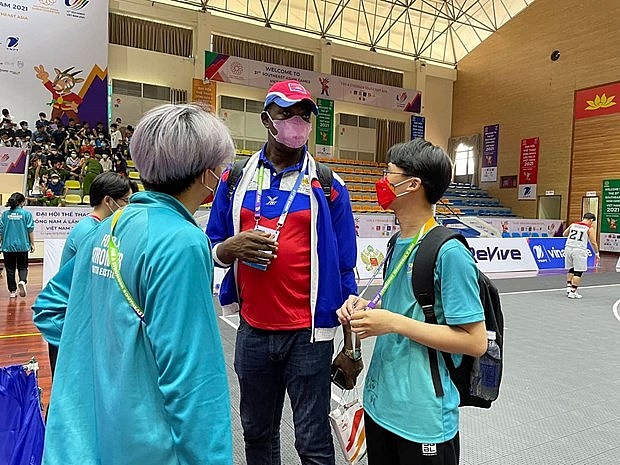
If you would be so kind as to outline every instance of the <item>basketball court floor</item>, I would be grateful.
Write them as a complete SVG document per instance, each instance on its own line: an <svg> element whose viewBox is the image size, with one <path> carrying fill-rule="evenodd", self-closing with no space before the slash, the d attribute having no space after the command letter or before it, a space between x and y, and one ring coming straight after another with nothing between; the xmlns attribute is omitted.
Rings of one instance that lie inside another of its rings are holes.
<svg viewBox="0 0 620 465"><path fill-rule="evenodd" d="M562 274L521 277L514 275L492 276L501 293L505 320L505 371L499 398L489 410L466 408L461 410L461 465L620 465L620 358L617 354L620 350L620 274L613 272L616 258L608 256L599 272L586 274L580 291L583 296L582 300L568 300L565 294L565 281ZM46 346L31 322L31 306L41 282L41 265L32 265L29 288L31 294L25 299L9 300L3 277L0 293L0 366L24 363L34 356L40 361L39 382L44 391L43 402L49 401L50 380ZM219 320L228 370L232 399L235 464L244 464L243 442L238 410L238 388L233 366L236 318L223 318ZM290 407L286 404L282 427L282 464L288 465L299 464L293 445L294 440ZM372 341L364 341L363 352L365 363L369 363L373 345ZM334 389L332 397L334 407L342 397L348 399L347 395ZM344 461L338 456L337 464L344 465ZM335 343L337 351L340 338Z"/></svg>

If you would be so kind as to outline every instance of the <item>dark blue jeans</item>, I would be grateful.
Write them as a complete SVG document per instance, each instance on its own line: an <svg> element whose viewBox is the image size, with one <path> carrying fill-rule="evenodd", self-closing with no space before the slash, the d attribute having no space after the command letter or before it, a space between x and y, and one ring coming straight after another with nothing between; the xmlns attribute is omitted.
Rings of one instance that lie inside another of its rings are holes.
<svg viewBox="0 0 620 465"><path fill-rule="evenodd" d="M280 427L285 391L290 396L295 432L295 447L303 465L335 465L334 449L329 419L331 389L330 382L330 369L333 353L333 341L310 343L311 333L309 329L294 331L266 331L253 328L242 319L237 334L234 366L240 384L240 412L244 435L247 465L280 465Z"/></svg>

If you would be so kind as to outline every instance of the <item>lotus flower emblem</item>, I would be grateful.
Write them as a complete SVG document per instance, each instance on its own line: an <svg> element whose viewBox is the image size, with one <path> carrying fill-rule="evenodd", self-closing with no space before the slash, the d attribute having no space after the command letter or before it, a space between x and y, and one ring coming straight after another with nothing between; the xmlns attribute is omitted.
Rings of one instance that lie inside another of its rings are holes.
<svg viewBox="0 0 620 465"><path fill-rule="evenodd" d="M600 96L597 94L594 100L587 100L588 106L584 109L591 111L614 106L618 102L614 102L615 96L607 97L605 93Z"/></svg>

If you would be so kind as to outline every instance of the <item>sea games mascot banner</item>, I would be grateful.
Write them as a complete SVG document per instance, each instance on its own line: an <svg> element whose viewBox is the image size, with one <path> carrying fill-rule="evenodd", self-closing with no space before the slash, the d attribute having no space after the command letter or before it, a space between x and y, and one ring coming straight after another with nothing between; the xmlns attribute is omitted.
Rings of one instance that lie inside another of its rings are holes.
<svg viewBox="0 0 620 465"><path fill-rule="evenodd" d="M0 0L0 82L0 100L3 108L9 108L15 123L26 119L34 132L34 122L42 110L49 118L60 117L67 123L69 118L94 124L100 121L107 123L108 1L94 0Z"/></svg>

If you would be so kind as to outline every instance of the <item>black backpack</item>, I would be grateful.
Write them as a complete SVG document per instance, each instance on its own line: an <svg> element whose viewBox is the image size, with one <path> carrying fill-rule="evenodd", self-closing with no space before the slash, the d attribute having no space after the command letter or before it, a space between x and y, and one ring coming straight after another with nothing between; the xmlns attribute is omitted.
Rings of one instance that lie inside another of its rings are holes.
<svg viewBox="0 0 620 465"><path fill-rule="evenodd" d="M458 232L442 226L437 226L429 231L420 242L413 264L412 282L413 290L416 299L423 309L426 323L433 324L438 324L434 308L435 299L434 286L434 268L439 250L444 243L452 239L458 240L470 249L466 239ZM478 276L481 302L485 315L485 322L487 330L496 332L496 342L500 349L500 384L503 364L504 321L498 289L486 275L479 271ZM444 359L452 380L460 394L460 406L470 406L482 408L490 408L492 401L470 394L471 375L475 359L471 356L463 355L462 362L458 368L454 365L451 354L442 352ZM440 397L444 395L439 373L437 349L428 348L431 373L436 396ZM384 277L399 232L390 237L384 267Z"/></svg>
<svg viewBox="0 0 620 465"><path fill-rule="evenodd" d="M317 177L325 194L327 200L329 203L331 196L331 191L333 179L333 172L331 168L325 164L316 161ZM227 196L230 201L240 178L243 170L249 160L249 156L245 158L237 161L233 165L231 169L227 180L228 186Z"/></svg>

